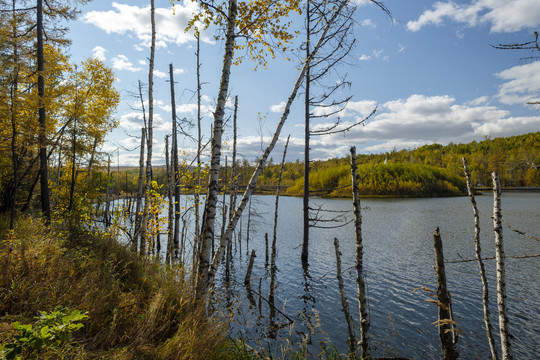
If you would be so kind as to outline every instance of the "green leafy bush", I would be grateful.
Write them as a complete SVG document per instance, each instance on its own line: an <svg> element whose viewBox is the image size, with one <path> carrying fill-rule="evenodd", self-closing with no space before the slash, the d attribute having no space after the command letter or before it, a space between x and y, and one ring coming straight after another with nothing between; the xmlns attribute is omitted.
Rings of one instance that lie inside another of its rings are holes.
<svg viewBox="0 0 540 360"><path fill-rule="evenodd" d="M36 317L36 324L22 324L19 322L12 323L12 327L15 332L13 340L15 342L5 344L1 346L3 355L7 360L14 359L29 358L35 353L60 350L71 343L71 337L73 332L83 327L82 321L88 318L85 312L74 310L69 313L65 307L58 306L50 313L43 311L39 311L40 315Z"/></svg>

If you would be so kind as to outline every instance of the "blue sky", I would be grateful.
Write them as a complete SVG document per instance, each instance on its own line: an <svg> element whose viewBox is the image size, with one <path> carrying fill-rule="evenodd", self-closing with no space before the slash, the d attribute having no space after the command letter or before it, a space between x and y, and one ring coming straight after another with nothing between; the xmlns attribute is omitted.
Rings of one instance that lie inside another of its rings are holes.
<svg viewBox="0 0 540 360"><path fill-rule="evenodd" d="M462 143L492 137L516 135L540 130L540 111L526 102L540 99L540 61L524 61L531 52L497 50L490 46L502 43L520 43L532 40L534 31L540 29L540 0L476 0L458 1L388 0L384 2L393 15L391 19L366 0L355 0L357 4L355 35L356 45L340 72L347 73L352 86L344 95L354 95L340 118L344 126L364 117L377 107L377 113L364 124L346 133L312 138L312 158L319 159L347 156L350 145L356 145L358 153L375 153L433 143ZM116 114L121 126L110 135L103 150L115 154L119 147L121 166L138 164L138 138L142 122L139 100L130 93L136 93L138 79L147 84L150 34L149 1L107 1L95 0L82 8L78 19L70 23L71 58L77 62L93 56L98 57L115 70L122 101ZM190 1L176 3L174 15L168 0L156 0L157 49L154 85L156 114L153 164L164 164L164 137L171 129L171 112L168 73L169 64L173 63L175 71L177 116L196 122L196 80L195 37L183 30L196 5ZM269 140L280 117L281 105L288 97L298 73L298 62L286 60L284 55L269 61L268 69L254 71L254 63L247 61L232 69L230 95L239 97L239 153L248 160L253 160ZM213 40L213 28L202 34L201 51L201 77L203 84L203 135L208 140L221 69L223 43ZM303 122L302 99L298 98L281 136L292 135L287 160L303 159ZM181 138L179 145L188 161L193 158L194 143L189 138ZM274 149L273 159L280 159L283 141ZM323 126L334 119L315 120L313 127ZM232 130L225 131L225 138L231 146ZM293 22L301 27L303 22L299 18Z"/></svg>

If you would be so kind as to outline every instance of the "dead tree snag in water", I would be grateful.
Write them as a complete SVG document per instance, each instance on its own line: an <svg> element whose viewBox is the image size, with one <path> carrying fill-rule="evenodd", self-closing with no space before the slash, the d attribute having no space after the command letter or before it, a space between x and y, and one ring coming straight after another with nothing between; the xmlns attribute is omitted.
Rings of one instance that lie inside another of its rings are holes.
<svg viewBox="0 0 540 360"><path fill-rule="evenodd" d="M488 341L490 348L492 360L498 360L497 350L495 344L490 318L489 303L489 295L488 286L484 264L481 257L479 216L476 201L472 190L470 174L465 157L462 158L466 180L468 195L470 199L474 215L475 233L474 244L475 242L475 256L477 260L482 284L483 291L482 300L484 316L484 320Z"/></svg>
<svg viewBox="0 0 540 360"><path fill-rule="evenodd" d="M493 216L495 243L496 271L497 285L497 301L498 309L499 327L501 342L502 360L509 360L513 358L510 352L510 336L508 326L508 319L506 305L505 263L504 260L503 233L501 219L502 219L501 206L501 192L499 176L497 172L492 173L494 203Z"/></svg>
<svg viewBox="0 0 540 360"><path fill-rule="evenodd" d="M352 318L350 314L349 307L347 299L344 288L342 276L341 265L341 253L339 249L339 242L337 238L334 238L334 243L336 255L336 267L338 283L342 303L342 307L347 323L349 336L348 341L349 350L349 354L356 354L356 340Z"/></svg>
<svg viewBox="0 0 540 360"><path fill-rule="evenodd" d="M434 249L436 261L435 264L435 269L438 285L437 295L438 315L438 319L437 323L442 350L442 358L445 360L453 360L458 358L457 343L457 334L453 318L451 301L449 292L447 288L445 270L443 249L440 235L439 228L436 228L435 233L433 237L434 241Z"/></svg>
<svg viewBox="0 0 540 360"><path fill-rule="evenodd" d="M370 355L368 340L368 330L370 326L367 310L367 301L365 287L363 267L363 254L362 235L361 228L362 224L361 215L360 194L358 184L358 179L356 157L356 148L352 146L350 150L351 156L351 173L353 200L353 210L355 218L356 260L356 270L357 290L360 319L360 339L359 343L361 350L361 356L368 359Z"/></svg>

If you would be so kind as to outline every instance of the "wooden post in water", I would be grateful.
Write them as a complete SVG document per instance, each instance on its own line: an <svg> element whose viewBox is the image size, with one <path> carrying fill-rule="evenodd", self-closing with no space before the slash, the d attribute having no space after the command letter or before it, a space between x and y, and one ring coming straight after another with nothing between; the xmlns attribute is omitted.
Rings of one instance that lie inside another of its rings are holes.
<svg viewBox="0 0 540 360"><path fill-rule="evenodd" d="M438 226L433 236L434 242L435 260L436 258L435 269L438 285L437 295L438 303L438 326L439 334L442 350L442 360L452 360L457 359L459 355L457 349L457 335L453 319L451 308L451 302L450 295L447 288L445 270L443 250L440 234Z"/></svg>
<svg viewBox="0 0 540 360"><path fill-rule="evenodd" d="M367 301L365 287L363 268L363 251L361 227L362 224L361 215L360 194L358 184L358 179L356 157L356 148L352 146L350 150L351 156L351 171L353 202L353 210L355 218L356 259L356 270L357 292L359 308L360 322L360 339L359 343L361 350L361 358L369 358L370 356L368 336L368 330L370 326L367 310Z"/></svg>
<svg viewBox="0 0 540 360"><path fill-rule="evenodd" d="M265 233L265 269L268 265L269 255L269 250L268 245L269 247L268 238L268 233Z"/></svg>
<svg viewBox="0 0 540 360"><path fill-rule="evenodd" d="M496 171L492 173L494 206L493 216L495 243L496 276L497 280L497 299L499 323L499 327L501 343L502 360L509 360L513 358L510 351L510 336L508 328L508 319L506 305L505 263L504 260L503 233L501 221L502 217L501 208L501 192L499 176Z"/></svg>
<svg viewBox="0 0 540 360"><path fill-rule="evenodd" d="M252 249L252 250L248 266L244 282L245 285L249 285L250 283L251 274L254 261L255 257L256 257L255 253L255 249Z"/></svg>
<svg viewBox="0 0 540 360"><path fill-rule="evenodd" d="M354 358L356 358L356 340L352 318L350 314L349 307L344 288L341 269L341 253L339 250L339 242L337 238L334 238L334 243L336 255L336 265L338 284L342 302L342 309L344 313L347 322L349 338L348 337L349 355L353 355L354 353Z"/></svg>

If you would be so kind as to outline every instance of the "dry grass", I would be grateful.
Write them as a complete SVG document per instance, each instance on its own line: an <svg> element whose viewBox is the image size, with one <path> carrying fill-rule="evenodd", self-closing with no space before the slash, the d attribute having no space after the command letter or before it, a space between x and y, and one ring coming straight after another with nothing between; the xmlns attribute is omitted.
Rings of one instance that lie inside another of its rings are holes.
<svg viewBox="0 0 540 360"><path fill-rule="evenodd" d="M234 358L231 342L227 337L225 321L214 316L208 316L204 307L196 302L189 284L181 281L180 270L143 260L110 238L83 232L64 232L57 230L48 230L34 218L23 218L18 224L14 232L0 231L0 344L9 341L11 337L11 323L15 321L30 323L40 310L50 311L57 305L88 312L89 318L75 336L76 343L71 347L66 358L161 359L193 359Z"/></svg>

